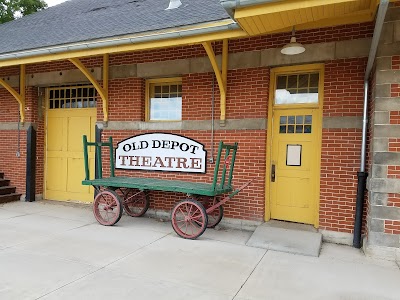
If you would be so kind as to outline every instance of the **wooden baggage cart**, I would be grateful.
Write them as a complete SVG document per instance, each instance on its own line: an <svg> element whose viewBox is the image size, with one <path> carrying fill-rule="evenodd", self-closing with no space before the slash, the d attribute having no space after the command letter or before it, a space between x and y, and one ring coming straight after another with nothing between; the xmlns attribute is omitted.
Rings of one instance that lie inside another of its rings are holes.
<svg viewBox="0 0 400 300"><path fill-rule="evenodd" d="M90 185L94 187L96 194L93 205L94 216L100 224L108 226L116 224L120 220L124 208L128 216L139 217L145 214L149 206L149 191L156 191L177 192L186 194L187 198L176 203L171 214L172 227L179 236L186 239L195 239L202 235L205 230L216 226L221 220L223 216L223 205L248 185L250 181L234 191L232 184L232 178L238 144L230 145L220 142L215 166L213 182L209 184L205 183L151 178L115 176L115 166L113 142L111 136L108 142L88 142L87 137L83 135L85 172L85 180L81 181L83 185ZM97 170L96 179L90 179L88 153L88 146L96 146L96 156ZM110 177L102 177L102 147L109 147Z"/></svg>

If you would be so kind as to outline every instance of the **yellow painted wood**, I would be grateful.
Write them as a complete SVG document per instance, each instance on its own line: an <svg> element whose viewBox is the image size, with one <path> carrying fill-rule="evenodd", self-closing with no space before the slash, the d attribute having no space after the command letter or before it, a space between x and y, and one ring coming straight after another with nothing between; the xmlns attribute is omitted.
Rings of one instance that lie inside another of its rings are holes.
<svg viewBox="0 0 400 300"><path fill-rule="evenodd" d="M234 38L245 37L249 35L241 29L236 29L220 32L203 34L172 39L158 40L154 41L109 47L104 47L92 49L79 50L36 56L14 59L0 61L0 67L10 66L24 64L28 64L67 59L101 55L108 53L108 54L128 52L173 47L196 44L200 44L204 42ZM213 23L199 25L184 29L195 29L208 28L212 26L230 24L234 23L231 20L227 21L226 20ZM176 29L171 31L167 31L164 33L173 32L180 32ZM116 39L110 39L109 41L118 40ZM81 44L74 44L74 46L78 46Z"/></svg>
<svg viewBox="0 0 400 300"><path fill-rule="evenodd" d="M26 66L24 65L20 65L20 70L19 93L24 104L25 104L26 100ZM20 111L24 110L26 108L24 107L20 107Z"/></svg>
<svg viewBox="0 0 400 300"><path fill-rule="evenodd" d="M333 4L344 3L348 3L360 1L361 0L290 0L284 1L274 2L252 6L243 7L235 10L235 19L245 18L255 16L266 14L270 14L284 11L288 11L301 9L322 6Z"/></svg>
<svg viewBox="0 0 400 300"><path fill-rule="evenodd" d="M265 28L263 23L260 17L256 16L253 18L252 18L254 22L255 26L256 27L258 32L265 32L266 30L266 28Z"/></svg>
<svg viewBox="0 0 400 300"><path fill-rule="evenodd" d="M211 42L203 42L203 46L209 58L215 74L218 84L220 92L220 106L221 114L220 119L221 125L225 125L226 115L226 105L227 79L228 57L228 40L224 38L223 42L222 59L222 66L220 71L213 48L212 47Z"/></svg>
<svg viewBox="0 0 400 300"><path fill-rule="evenodd" d="M108 67L109 69L108 62L108 54L104 55L103 72L103 82L104 84L104 79L107 75L107 78L105 82L107 86L106 88L101 87L101 86L91 73L82 63L78 58L72 58L68 60L75 65L85 76L93 85L96 89L100 96L102 100L103 117L103 121L106 122L108 121Z"/></svg>
<svg viewBox="0 0 400 300"><path fill-rule="evenodd" d="M246 33L251 36L253 35L257 35L257 33L253 31L251 25L250 27L249 22L250 18L243 18L241 19L237 19L237 21L243 30L245 30Z"/></svg>
<svg viewBox="0 0 400 300"><path fill-rule="evenodd" d="M20 122L23 123L25 122L25 86L26 70L25 65L20 65L20 91L18 92L12 87L2 79L0 77L0 85L2 85L17 101L19 105L20 118Z"/></svg>
<svg viewBox="0 0 400 300"><path fill-rule="evenodd" d="M314 120L318 118L318 109L296 109L274 110L273 119L273 130L272 157L271 164L276 166L276 180L270 184L271 206L271 218L276 219L309 224L314 224L316 212L316 188L317 184L316 179L318 171L316 167L317 150L315 146L318 127ZM312 134L279 134L279 120L281 116L304 116L306 115L312 115L313 119L312 130ZM301 166L286 166L286 154L288 145L301 145L302 149L301 154Z"/></svg>
<svg viewBox="0 0 400 300"><path fill-rule="evenodd" d="M318 28L328 27L341 25L346 24L355 24L369 22L374 19L374 13L369 10L365 10L360 12L354 13L344 17L337 17L332 19L320 20L303 24L295 24L296 30L304 30ZM271 34L291 31L293 25L287 27L275 30L271 32Z"/></svg>
<svg viewBox="0 0 400 300"><path fill-rule="evenodd" d="M311 64L313 65L292 66L275 68L271 70L270 95L269 99L267 135L266 176L265 186L266 186L265 218L266 222L272 218L304 223L312 224L317 228L319 224L318 214L319 208L320 186L320 163L322 140L322 110L323 104L324 64ZM319 104L313 104L283 105L274 106L274 98L277 76L283 74L309 73L310 72L319 72L320 77L319 84ZM313 115L313 134L279 134L279 117L289 115ZM289 144L302 144L304 148L304 164L300 167L286 166L286 145ZM276 165L276 182L271 182L271 167L273 163Z"/></svg>
<svg viewBox="0 0 400 300"><path fill-rule="evenodd" d="M86 186L82 186L81 182L84 178L84 167L82 141L82 135L87 135L90 140L95 140L96 108L48 109L48 101L47 99L46 122L46 152L45 175L45 198L51 200L70 201L89 202L93 202L93 188ZM89 153L89 161L91 172L94 172L94 151L92 148Z"/></svg>
<svg viewBox="0 0 400 300"><path fill-rule="evenodd" d="M109 54L104 54L103 57L103 88L106 99L104 100L102 97L103 103L103 120L104 122L108 122L109 108L109 101L108 97L109 93Z"/></svg>
<svg viewBox="0 0 400 300"><path fill-rule="evenodd" d="M290 1L273 2L250 7L239 8L235 12L235 17L237 21L246 32L250 35L256 35L270 33L284 32L290 30L295 25L297 30L339 25L371 21L373 20L377 9L376 0L328 0L324 1L302 0L292 0Z"/></svg>
<svg viewBox="0 0 400 300"><path fill-rule="evenodd" d="M227 88L227 82L228 64L228 56L229 58L228 51L228 40L226 39L223 40L222 57L222 78L225 90L226 92Z"/></svg>

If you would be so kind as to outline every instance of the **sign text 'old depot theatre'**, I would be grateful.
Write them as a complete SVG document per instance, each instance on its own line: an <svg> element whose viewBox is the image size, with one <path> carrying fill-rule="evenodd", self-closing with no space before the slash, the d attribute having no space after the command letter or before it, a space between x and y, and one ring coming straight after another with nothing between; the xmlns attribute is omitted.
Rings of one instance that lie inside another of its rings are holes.
<svg viewBox="0 0 400 300"><path fill-rule="evenodd" d="M204 149L204 145L193 140L179 135L162 133L151 133L134 136L119 142L116 151L116 169L133 169L142 170L165 171L187 172L194 173L206 173L206 157L207 153Z"/></svg>

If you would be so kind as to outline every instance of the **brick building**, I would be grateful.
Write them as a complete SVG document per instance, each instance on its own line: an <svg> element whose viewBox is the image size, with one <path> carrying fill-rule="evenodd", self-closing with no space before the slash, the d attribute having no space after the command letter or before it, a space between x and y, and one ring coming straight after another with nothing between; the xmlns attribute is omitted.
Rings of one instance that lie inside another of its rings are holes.
<svg viewBox="0 0 400 300"><path fill-rule="evenodd" d="M327 241L352 244L355 224L358 173L362 164L363 110L367 81L368 115L369 123L365 150L367 190L358 207L363 216L361 221L365 250L369 253L392 259L400 256L400 90L399 79L400 59L400 6L398 2L390 3L375 0L249 1L210 0L194 1L182 0L182 6L166 10L169 0L127 1L72 0L41 12L0 26L0 95L0 169L16 188L16 194L29 201L44 199L67 201L92 201L94 191L80 184L83 178L82 135L87 134L89 139L114 137L115 143L131 136L148 132L169 132L189 137L204 144L210 158L214 158L218 141L239 142L239 148L234 181L236 185L256 177L251 186L226 205L224 223L245 229L273 219L310 224L319 229ZM214 162L209 160L206 175L136 171L135 176L202 181L211 181ZM150 214L166 215L181 195L157 192L151 194ZM293 33L306 50L302 54L287 56L280 50L289 42ZM288 149L300 145L301 163L288 163ZM371 75L365 73L372 48L377 40L377 54L372 56ZM384 19L382 31L377 16L380 6ZM36 145L36 153L26 153L33 140ZM35 129L36 139L27 133L29 128ZM117 174L133 175L131 171L117 171ZM170 99L167 104L159 99Z"/></svg>

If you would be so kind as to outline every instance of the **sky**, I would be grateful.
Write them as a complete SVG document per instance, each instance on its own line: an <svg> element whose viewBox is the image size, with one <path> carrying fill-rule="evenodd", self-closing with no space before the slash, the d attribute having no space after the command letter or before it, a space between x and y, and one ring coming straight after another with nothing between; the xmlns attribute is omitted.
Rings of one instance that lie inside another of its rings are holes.
<svg viewBox="0 0 400 300"><path fill-rule="evenodd" d="M45 1L48 5L49 7L52 6L59 4L68 0L45 0Z"/></svg>

